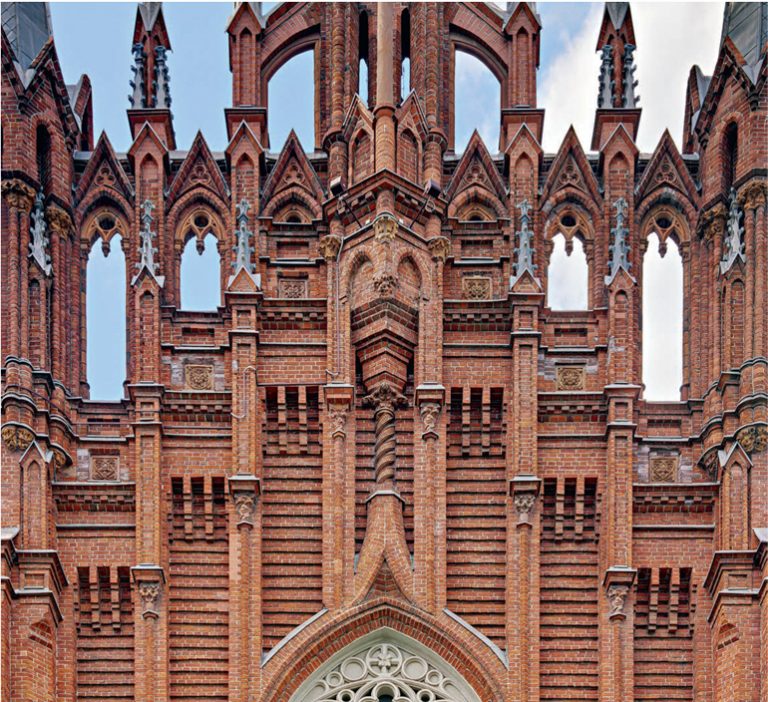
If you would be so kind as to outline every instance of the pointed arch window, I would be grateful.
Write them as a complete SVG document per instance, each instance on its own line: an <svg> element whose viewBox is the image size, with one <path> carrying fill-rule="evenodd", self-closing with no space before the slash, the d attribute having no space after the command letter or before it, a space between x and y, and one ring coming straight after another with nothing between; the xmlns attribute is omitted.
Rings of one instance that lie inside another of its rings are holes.
<svg viewBox="0 0 768 702"><path fill-rule="evenodd" d="M198 211L189 218L185 228L185 245L181 256L180 275L180 309L191 311L214 311L221 303L221 259L218 247L219 242L212 230L212 224L209 214L205 211Z"/></svg>
<svg viewBox="0 0 768 702"><path fill-rule="evenodd" d="M561 233L557 233L553 238L553 247L549 262L547 277L547 303L550 309L568 311L587 310L589 303L588 289L589 285L589 268L582 240L577 235L567 238Z"/></svg>
<svg viewBox="0 0 768 702"><path fill-rule="evenodd" d="M305 150L311 151L315 145L315 116L316 112L315 95L315 81L310 78L314 75L315 52L312 48L294 56L284 63L270 78L268 84L268 119L270 148L277 151L283 146L292 128L296 133Z"/></svg>
<svg viewBox="0 0 768 702"><path fill-rule="evenodd" d="M369 20L367 11L362 11L359 16L358 31L358 94L362 99L366 106L370 105L369 63Z"/></svg>
<svg viewBox="0 0 768 702"><path fill-rule="evenodd" d="M642 372L646 399L652 401L676 401L680 399L680 391L683 380L682 356L683 348L683 266L677 243L670 237L661 237L654 231L648 236L647 249L643 258L642 297ZM657 219L660 226L671 227L671 222L663 214Z"/></svg>
<svg viewBox="0 0 768 702"><path fill-rule="evenodd" d="M124 398L123 385L126 375L126 263L118 220L112 212L104 211L94 218L93 237L86 268L86 341L87 377L90 388L90 398L98 400L118 400Z"/></svg>
<svg viewBox="0 0 768 702"><path fill-rule="evenodd" d="M401 14L401 86L401 100L405 100L410 93L411 89L411 26L410 11L406 7Z"/></svg>
<svg viewBox="0 0 768 702"><path fill-rule="evenodd" d="M455 53L454 97L454 152L459 153L464 151L473 132L477 130L491 153L496 152L499 145L501 84L494 74L482 61L467 52L457 49Z"/></svg>
<svg viewBox="0 0 768 702"><path fill-rule="evenodd" d="M51 141L49 133L45 126L39 125L36 131L36 161L39 185L42 191L46 194L50 192L51 169Z"/></svg>
<svg viewBox="0 0 768 702"><path fill-rule="evenodd" d="M738 157L738 127L735 123L731 123L725 130L723 142L723 163L724 185L724 192L727 195L735 180Z"/></svg>

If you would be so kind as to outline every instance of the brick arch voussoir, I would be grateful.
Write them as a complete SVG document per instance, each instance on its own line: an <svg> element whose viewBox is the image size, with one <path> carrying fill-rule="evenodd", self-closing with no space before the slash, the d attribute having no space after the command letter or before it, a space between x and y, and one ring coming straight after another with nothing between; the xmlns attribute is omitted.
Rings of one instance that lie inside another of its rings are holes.
<svg viewBox="0 0 768 702"><path fill-rule="evenodd" d="M359 604L329 619L322 617L301 632L270 659L264 669L266 683L263 694L263 702L288 702L303 682L326 661L353 642L384 627L388 627L417 641L431 650L456 669L484 702L499 702L504 699L502 679L506 671L500 661L478 640L466 641L459 625L453 621L442 622L406 602L386 597L379 597Z"/></svg>
<svg viewBox="0 0 768 702"><path fill-rule="evenodd" d="M229 226L228 205L220 197L208 189L204 188L196 188L187 192L172 204L168 212L166 220L166 231L172 232L175 245L182 248L186 242L185 235L180 226L193 211L199 209L205 209L210 213L213 232L220 244L226 239L228 231L233 228Z"/></svg>
<svg viewBox="0 0 768 702"><path fill-rule="evenodd" d="M487 208L494 212L497 218L502 219L510 217L505 206L497 196L481 186L473 185L459 192L453 199L449 205L448 213L449 217L459 217L460 213L475 204L478 204Z"/></svg>
<svg viewBox="0 0 768 702"><path fill-rule="evenodd" d="M297 185L293 185L282 190L270 199L264 209L262 214L268 217L272 217L286 207L295 204L305 211L308 220L317 219L322 219L322 209L319 203L303 188Z"/></svg>
<svg viewBox="0 0 768 702"><path fill-rule="evenodd" d="M655 232L666 239L667 233L658 232L654 221L656 216L662 212L667 212L672 220L672 225L669 229L669 234L678 246L689 243L691 239L691 232L695 230L695 224L698 214L690 201L677 190L669 186L656 189L635 208L635 219L639 224L638 229L641 241L646 242L651 233Z"/></svg>

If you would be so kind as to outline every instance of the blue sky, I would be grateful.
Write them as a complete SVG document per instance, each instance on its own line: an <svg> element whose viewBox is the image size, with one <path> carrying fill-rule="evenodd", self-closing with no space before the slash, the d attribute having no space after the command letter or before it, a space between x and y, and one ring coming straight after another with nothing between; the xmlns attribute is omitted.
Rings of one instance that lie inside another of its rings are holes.
<svg viewBox="0 0 768 702"><path fill-rule="evenodd" d="M632 3L638 47L636 54L643 112L638 139L640 150L651 153L667 125L678 144L681 138L685 82L692 63L699 63L705 72L711 72L716 58L722 13L722 3ZM226 146L224 110L231 102L226 25L233 3L165 3L163 11L174 51L169 56L172 104L178 149L188 148L198 130L202 130L212 150L221 152ZM106 130L116 151L126 151L131 144L127 117L131 56L130 50L136 11L136 3L52 3L51 7L55 40L65 79L74 84L82 73L88 73L93 85L95 134ZM543 26L538 84L538 106L546 108L543 144L546 151L556 151L569 125L573 124L584 146L589 146L596 99L599 59L594 50L603 10L603 3L537 3ZM88 334L89 338L89 380L94 398L122 397L124 326L114 311L124 305L123 284L116 247L107 260L98 251L89 264ZM312 55L304 54L293 59L276 74L269 87L270 149L278 151L292 127L308 151L313 145ZM486 69L473 58L461 54L457 60L456 148L460 150L476 127L492 150L497 147L499 86ZM209 246L203 258L186 263L196 279L215 296L219 273L206 262L214 257ZM647 343L644 356L651 368L656 357L663 360L672 325L667 324ZM676 397L677 384L666 377L649 378L649 396ZM193 308L206 306L202 289L183 291L184 303ZM680 332L673 330L673 347Z"/></svg>

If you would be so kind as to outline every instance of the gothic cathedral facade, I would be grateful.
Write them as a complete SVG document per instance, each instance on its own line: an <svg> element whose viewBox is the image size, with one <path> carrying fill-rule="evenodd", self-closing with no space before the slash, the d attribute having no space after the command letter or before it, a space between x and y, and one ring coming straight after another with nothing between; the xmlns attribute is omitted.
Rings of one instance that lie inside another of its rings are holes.
<svg viewBox="0 0 768 702"><path fill-rule="evenodd" d="M727 3L717 62L711 77L692 67L686 92L682 143L665 132L652 154L638 151L633 15L628 3L607 3L595 33L601 64L591 145L569 130L556 154L541 150L544 110L536 106L541 20L534 3L283 3L264 13L260 3L236 3L227 30L232 87L225 152L212 152L203 136L176 146L166 54L172 45L161 2L139 4L133 37L129 151L115 152L106 133L94 138L91 81L65 84L44 3L3 5L2 55L2 699L17 702L133 700L140 702L533 702L600 701L768 702L768 311L766 3ZM642 385L643 261L650 237L662 252L674 245L682 258L682 383L678 402L649 402ZM126 379L122 401L90 401L86 369L87 264L93 245L120 247L125 258ZM315 144L302 146L295 134L270 150L267 83L284 63L305 50L314 53ZM461 153L454 148L454 68L457 51L479 58L500 83L499 143L486 143L476 132ZM188 241L203 249L212 233L221 259L221 303L214 312L189 312L180 305L180 259ZM586 310L564 312L548 306L548 266L556 234L583 249L588 266ZM408 58L407 96L400 67ZM363 62L370 79L358 90Z"/></svg>

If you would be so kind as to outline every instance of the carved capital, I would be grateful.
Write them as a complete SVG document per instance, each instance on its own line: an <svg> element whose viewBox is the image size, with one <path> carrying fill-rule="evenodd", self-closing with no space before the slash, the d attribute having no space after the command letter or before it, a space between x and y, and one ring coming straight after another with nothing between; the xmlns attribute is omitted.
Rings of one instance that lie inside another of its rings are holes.
<svg viewBox="0 0 768 702"><path fill-rule="evenodd" d="M49 229L54 233L62 237L68 237L73 229L73 223L69 214L64 210L56 205L51 204L46 209L45 213Z"/></svg>
<svg viewBox="0 0 768 702"><path fill-rule="evenodd" d="M626 615L624 611L626 599L630 589L628 585L620 584L614 584L609 586L607 593L610 608L609 613L609 619L625 619Z"/></svg>
<svg viewBox="0 0 768 702"><path fill-rule="evenodd" d="M323 237L319 242L318 246L322 255L326 261L334 260L338 255L342 242L342 238L334 234Z"/></svg>
<svg viewBox="0 0 768 702"><path fill-rule="evenodd" d="M160 597L161 585L160 581L141 581L138 586L139 595L142 603L142 618L152 618L157 619L159 616L158 605L158 601Z"/></svg>
<svg viewBox="0 0 768 702"><path fill-rule="evenodd" d="M2 181L2 194L10 208L15 208L29 213L31 211L35 196L34 189L20 180L16 179L12 179Z"/></svg>
<svg viewBox="0 0 768 702"><path fill-rule="evenodd" d="M424 402L420 405L419 410L423 425L422 438L434 438L438 437L435 427L441 411L441 407L439 403L435 402Z"/></svg>
<svg viewBox="0 0 768 702"><path fill-rule="evenodd" d="M374 220L373 229L376 240L384 242L393 241L396 235L398 226L397 221L394 216L388 213L383 213Z"/></svg>
<svg viewBox="0 0 768 702"><path fill-rule="evenodd" d="M34 434L27 428L15 425L7 425L2 428L2 438L8 449L14 451L18 450L25 451L34 439Z"/></svg>
<svg viewBox="0 0 768 702"><path fill-rule="evenodd" d="M768 427L764 426L750 426L740 430L736 437L743 449L749 454L758 453L764 451L768 445Z"/></svg>
<svg viewBox="0 0 768 702"><path fill-rule="evenodd" d="M764 180L756 180L748 183L741 189L738 195L738 203L746 210L754 209L765 206L768 196L768 186Z"/></svg>
<svg viewBox="0 0 768 702"><path fill-rule="evenodd" d="M444 262L450 253L450 240L446 237L442 236L438 236L428 240L428 246L433 260Z"/></svg>
<svg viewBox="0 0 768 702"><path fill-rule="evenodd" d="M386 381L381 383L368 395L363 398L363 404L374 408L375 413L386 412L393 414L397 407L407 406L407 399Z"/></svg>

